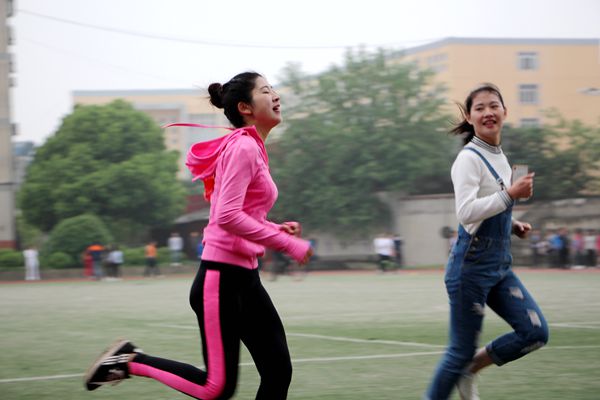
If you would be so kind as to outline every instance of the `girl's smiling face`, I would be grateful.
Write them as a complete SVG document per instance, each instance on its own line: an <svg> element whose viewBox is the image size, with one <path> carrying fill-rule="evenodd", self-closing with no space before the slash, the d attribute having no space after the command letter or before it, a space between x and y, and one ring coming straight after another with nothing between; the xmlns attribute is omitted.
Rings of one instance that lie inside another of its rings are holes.
<svg viewBox="0 0 600 400"><path fill-rule="evenodd" d="M241 112L245 115L245 119L248 125L255 125L259 132L264 131L268 132L282 121L281 110L280 97L264 77L260 76L256 80L254 90L252 90L251 97L252 97L251 104L244 104Z"/></svg>
<svg viewBox="0 0 600 400"><path fill-rule="evenodd" d="M504 121L507 115L507 112L499 96L495 93L490 91L484 90L474 95L472 105L466 120L474 127L475 135L490 144L495 145L500 145L500 136Z"/></svg>

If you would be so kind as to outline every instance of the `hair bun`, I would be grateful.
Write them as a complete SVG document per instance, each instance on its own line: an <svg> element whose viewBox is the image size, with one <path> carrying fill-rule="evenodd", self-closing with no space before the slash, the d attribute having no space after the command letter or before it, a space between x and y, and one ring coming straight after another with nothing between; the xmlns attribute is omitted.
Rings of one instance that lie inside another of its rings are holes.
<svg viewBox="0 0 600 400"><path fill-rule="evenodd" d="M215 107L220 108L224 108L223 101L223 86L219 83L211 83L208 88L208 92L210 96L210 103L214 105Z"/></svg>

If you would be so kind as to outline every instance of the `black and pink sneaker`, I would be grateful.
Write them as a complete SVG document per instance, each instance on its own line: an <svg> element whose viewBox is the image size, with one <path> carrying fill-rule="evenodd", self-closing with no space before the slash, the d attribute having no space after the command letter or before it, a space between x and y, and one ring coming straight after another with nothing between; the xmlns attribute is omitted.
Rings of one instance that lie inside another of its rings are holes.
<svg viewBox="0 0 600 400"><path fill-rule="evenodd" d="M129 378L128 362L132 353L142 353L140 349L136 348L134 344L127 340L119 339L113 343L110 347L99 356L85 374L84 379L86 389L90 391L94 390L103 385L109 383L115 385L125 379Z"/></svg>

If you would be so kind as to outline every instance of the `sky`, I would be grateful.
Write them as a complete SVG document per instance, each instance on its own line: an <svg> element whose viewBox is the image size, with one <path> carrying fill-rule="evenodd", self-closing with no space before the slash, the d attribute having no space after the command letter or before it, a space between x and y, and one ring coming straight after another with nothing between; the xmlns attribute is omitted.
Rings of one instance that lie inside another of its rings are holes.
<svg viewBox="0 0 600 400"><path fill-rule="evenodd" d="M300 64L304 71L311 74L324 71L334 64L341 65L346 49L367 48L405 49L448 37L544 38L591 38L600 40L600 0L515 0L493 1L471 0L368 0L306 0L300 1L264 0L15 0L15 14L8 22L13 31L14 43L8 50L13 54L15 87L11 89L11 115L19 130L13 141L32 141L40 145L59 128L63 118L73 111L72 94L76 90L179 89L205 88L212 82L225 82L240 71L251 70L264 74L273 86L277 84L283 68L290 63Z"/></svg>

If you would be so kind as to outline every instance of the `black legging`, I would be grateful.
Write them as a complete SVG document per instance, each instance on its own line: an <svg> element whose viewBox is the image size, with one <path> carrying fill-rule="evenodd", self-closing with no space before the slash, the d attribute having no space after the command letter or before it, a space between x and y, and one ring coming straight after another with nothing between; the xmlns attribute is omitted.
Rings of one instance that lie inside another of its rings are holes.
<svg viewBox="0 0 600 400"><path fill-rule="evenodd" d="M258 271L227 264L203 261L192 286L190 296L190 303L197 316L200 329L206 372L191 365L142 354L137 355L129 364L130 374L151 377L192 397L205 400L210 399L228 399L234 394L237 381L240 339L248 349L262 379L255 399L277 400L286 398L289 385L291 381L292 367L283 325L269 296L261 283Z"/></svg>

